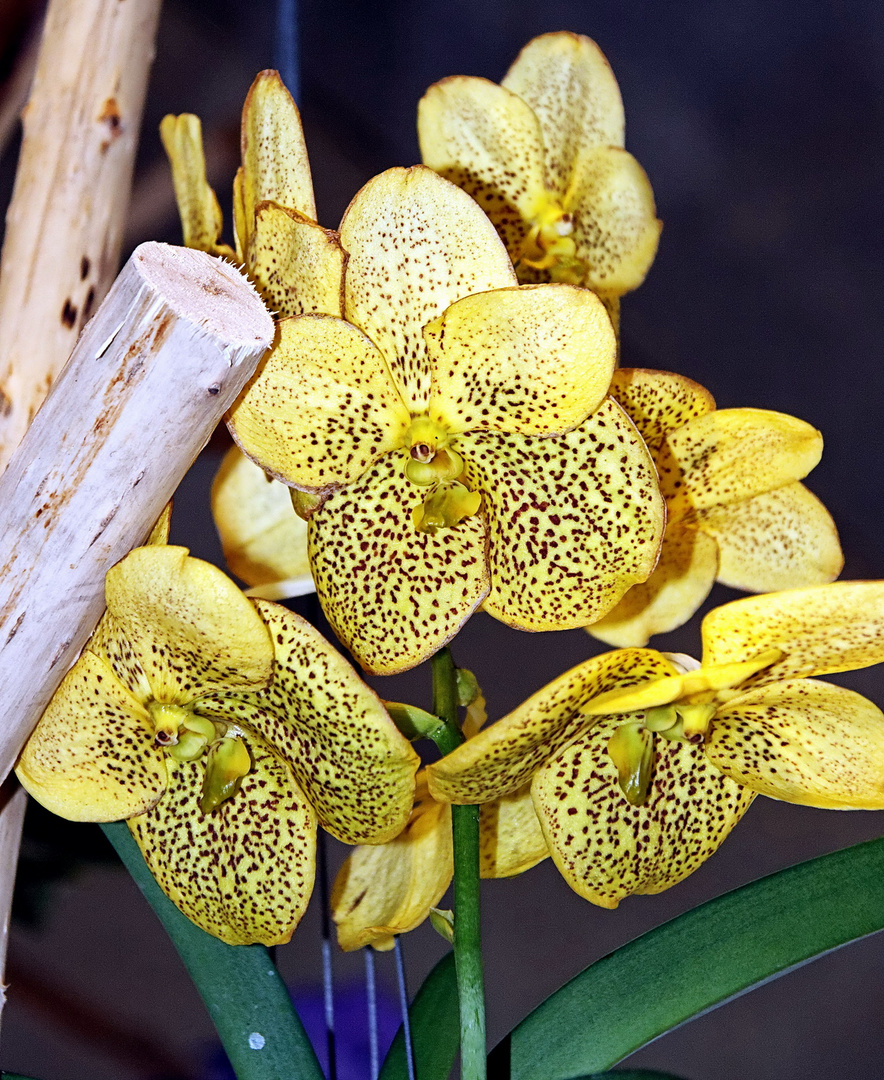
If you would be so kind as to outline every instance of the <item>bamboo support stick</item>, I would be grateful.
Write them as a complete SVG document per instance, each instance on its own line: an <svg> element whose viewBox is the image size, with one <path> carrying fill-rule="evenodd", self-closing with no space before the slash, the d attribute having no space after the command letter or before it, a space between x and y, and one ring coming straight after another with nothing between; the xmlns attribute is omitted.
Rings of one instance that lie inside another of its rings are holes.
<svg viewBox="0 0 884 1080"><path fill-rule="evenodd" d="M31 96L23 114L24 135L3 247L0 281L0 469L9 458L71 351L79 333L115 278L131 180L133 162L160 4L159 0L52 0L48 9Z"/></svg>
<svg viewBox="0 0 884 1080"><path fill-rule="evenodd" d="M274 323L252 287L235 267L202 253L148 242L137 249L91 322L0 481L4 518L0 539L0 677L4 706L0 729L0 780L8 774L24 741L103 612L103 579L107 570L145 537L218 421L236 397L274 337Z"/></svg>

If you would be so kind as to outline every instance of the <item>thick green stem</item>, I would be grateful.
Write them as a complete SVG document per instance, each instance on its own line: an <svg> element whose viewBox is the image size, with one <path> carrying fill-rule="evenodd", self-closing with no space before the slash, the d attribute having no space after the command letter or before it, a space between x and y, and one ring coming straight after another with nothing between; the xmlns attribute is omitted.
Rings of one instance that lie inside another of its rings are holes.
<svg viewBox="0 0 884 1080"><path fill-rule="evenodd" d="M486 1040L484 990L480 927L479 828L479 806L456 805L452 807L454 858L454 951L461 1024L461 1073L463 1080L486 1080ZM433 696L433 712L445 722L432 736L441 753L449 753L464 741L457 720L457 672L449 650L445 648L432 658Z"/></svg>
<svg viewBox="0 0 884 1080"><path fill-rule="evenodd" d="M263 945L230 946L204 932L188 920L164 894L150 872L125 822L102 824L102 829L164 926L208 1009L238 1080L322 1080L322 1072L286 989Z"/></svg>

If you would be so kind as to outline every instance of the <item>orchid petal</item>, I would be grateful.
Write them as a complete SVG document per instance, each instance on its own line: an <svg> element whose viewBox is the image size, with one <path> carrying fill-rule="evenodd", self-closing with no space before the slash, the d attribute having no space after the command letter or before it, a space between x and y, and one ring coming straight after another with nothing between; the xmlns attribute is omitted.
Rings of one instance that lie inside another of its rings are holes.
<svg viewBox="0 0 884 1080"><path fill-rule="evenodd" d="M392 383L383 355L361 331L343 320L323 315L307 315L280 322L276 346L267 354L258 373L231 412L228 422L233 436L244 451L270 473L301 489L321 491L353 482L386 453L401 445L411 419Z"/></svg>
<svg viewBox="0 0 884 1080"><path fill-rule="evenodd" d="M481 491L489 523L489 559L492 586L484 609L508 625L531 631L575 628L596 621L617 603L629 587L648 578L657 560L665 514L649 452L624 413L614 401L607 398L595 413L570 433L548 438L473 432L459 438L457 448L464 455L471 484Z"/></svg>
<svg viewBox="0 0 884 1080"><path fill-rule="evenodd" d="M857 669L884 662L884 581L842 581L737 600L715 609L702 620L703 665L738 661L773 648L783 651L782 658L752 679L749 687L788 678L804 677Z"/></svg>
<svg viewBox="0 0 884 1080"><path fill-rule="evenodd" d="M711 394L699 384L684 376L669 372L634 368L620 368L614 372L609 393L621 406L636 426L652 454L656 454L661 448L667 434L690 421L715 410L715 402Z"/></svg>
<svg viewBox="0 0 884 1080"><path fill-rule="evenodd" d="M406 670L428 658L452 638L486 595L489 587L485 550L485 527L480 514L467 517L455 527L432 533L416 531L411 512L421 503L425 490L414 485L403 475L404 456L396 453L385 456L354 485L332 495L310 518L308 536L311 565L324 612L336 633L368 671L380 675Z"/></svg>
<svg viewBox="0 0 884 1080"><path fill-rule="evenodd" d="M307 552L307 525L293 510L289 489L269 476L233 446L225 455L212 486L211 499L213 517L221 540L225 560L231 571L250 586L260 586L291 579L312 583Z"/></svg>
<svg viewBox="0 0 884 1080"><path fill-rule="evenodd" d="M393 947L393 935L408 932L424 921L446 892L453 876L453 860L450 805L435 802L428 793L425 780L419 775L413 811L404 829L398 836L381 846L356 848L344 864L334 884L331 897L331 908L340 947L347 952L368 945L384 952Z"/></svg>
<svg viewBox="0 0 884 1080"><path fill-rule="evenodd" d="M277 752L254 733L241 731L252 761L252 770L243 778L241 789L206 816L198 809L205 773L203 761L177 762L168 758L169 787L165 796L150 812L130 819L128 823L150 869L167 896L198 926L229 944L282 944L289 940L305 910L312 891L315 868L315 816L286 763Z"/></svg>
<svg viewBox="0 0 884 1080"><path fill-rule="evenodd" d="M844 809L884 809L884 713L862 696L842 687L807 679L799 679L775 683L750 691L717 710L705 746L707 757L724 774L759 793L784 801L825 808Z"/></svg>
<svg viewBox="0 0 884 1080"><path fill-rule="evenodd" d="M108 611L88 647L110 665L119 680L142 701L152 698L165 703L188 704L206 693L256 689L270 681L274 653L268 630L251 603L225 574L213 565L188 556L186 547L154 546L136 549L107 573L105 589Z"/></svg>
<svg viewBox="0 0 884 1080"><path fill-rule="evenodd" d="M614 908L628 895L658 893L680 882L713 854L750 806L755 794L726 777L706 759L702 746L656 739L654 769L647 802L638 806L629 803L618 785L617 768L605 749L619 722L608 717L554 757L538 771L531 786L535 804L555 864L576 893L601 907Z"/></svg>
<svg viewBox="0 0 884 1080"><path fill-rule="evenodd" d="M555 191L564 194L582 151L599 146L622 147L624 142L624 116L622 102L616 80L606 59L596 44L587 37L571 33L548 33L535 38L523 48L502 81L504 87L516 94L530 106L540 122L547 153L547 183Z"/></svg>
<svg viewBox="0 0 884 1080"><path fill-rule="evenodd" d="M469 294L518 284L508 255L492 224L467 194L422 165L409 169L393 168L372 179L355 197L341 222L340 241L349 257L345 275L344 316L368 335L385 356L404 401L414 414L427 410L432 373L422 330L457 300Z"/></svg>
<svg viewBox="0 0 884 1080"><path fill-rule="evenodd" d="M434 372L430 417L450 431L490 430L529 435L544 435L566 432L582 422L601 403L607 391L616 360L616 341L603 305L591 292L566 285L549 284L496 290L472 295L455 302L424 331Z"/></svg>
<svg viewBox="0 0 884 1080"><path fill-rule="evenodd" d="M435 798L458 803L484 803L514 792L529 782L536 769L566 746L593 722L581 714L581 708L601 693L622 686L631 686L672 675L675 669L661 654L652 650L623 650L597 656L571 669L539 691L504 718L484 729L445 757L427 768L430 791Z"/></svg>
<svg viewBox="0 0 884 1080"><path fill-rule="evenodd" d="M247 260L249 272L264 300L279 318L313 313L341 316L342 300L344 253L334 232L326 230L294 210L268 202L258 204Z"/></svg>
<svg viewBox="0 0 884 1080"><path fill-rule="evenodd" d="M179 209L185 246L215 254L232 256L233 252L228 246L219 244L223 221L217 197L207 181L200 118L192 114L166 115L160 125L160 135L170 162L176 201Z"/></svg>
<svg viewBox="0 0 884 1080"><path fill-rule="evenodd" d="M26 791L55 814L76 821L115 821L140 813L154 805L167 786L163 752L154 742L154 730L145 708L116 678L106 662L87 650L65 677L27 743L15 769Z"/></svg>
<svg viewBox="0 0 884 1080"><path fill-rule="evenodd" d="M245 232L237 233L244 252L249 252L256 211L260 203L270 201L293 210L311 220L316 220L316 211L309 163L298 109L277 71L265 70L255 77L242 110L241 141L242 170L239 188L239 199Z"/></svg>
<svg viewBox="0 0 884 1080"><path fill-rule="evenodd" d="M791 416L766 410L752 409L716 410L690 421L667 436L664 447L657 459L661 485L671 517L678 518L690 513L733 504L801 479L818 463L822 450L822 437L813 427Z"/></svg>
<svg viewBox="0 0 884 1080"><path fill-rule="evenodd" d="M714 539L695 528L674 521L666 530L657 567L647 581L633 586L614 609L597 622L586 628L592 636L614 647L644 646L653 635L670 631L686 623L707 597L715 581L718 570L718 545Z"/></svg>
<svg viewBox="0 0 884 1080"><path fill-rule="evenodd" d="M514 263L519 259L529 224L548 198L544 180L545 149L538 119L530 107L511 91L481 78L454 76L431 86L418 105L418 129L422 158L426 165L471 195L489 217L505 244Z"/></svg>
<svg viewBox="0 0 884 1080"><path fill-rule="evenodd" d="M534 807L529 784L518 790L481 806L480 815L480 875L484 878L502 878L514 876L526 871L548 857L550 853Z"/></svg>
<svg viewBox="0 0 884 1080"><path fill-rule="evenodd" d="M798 481L740 503L701 511L696 516L697 526L717 541L720 555L718 580L730 587L761 593L830 582L837 577L843 567L843 558L834 521L820 500Z"/></svg>
<svg viewBox="0 0 884 1080"><path fill-rule="evenodd" d="M563 201L564 212L571 214L575 223L573 234L576 258L586 265L588 271L582 284L610 293L621 294L636 288L642 283L655 257L663 223L657 219L653 191L646 174L635 158L623 149L611 146L584 150L575 163L573 177Z"/></svg>

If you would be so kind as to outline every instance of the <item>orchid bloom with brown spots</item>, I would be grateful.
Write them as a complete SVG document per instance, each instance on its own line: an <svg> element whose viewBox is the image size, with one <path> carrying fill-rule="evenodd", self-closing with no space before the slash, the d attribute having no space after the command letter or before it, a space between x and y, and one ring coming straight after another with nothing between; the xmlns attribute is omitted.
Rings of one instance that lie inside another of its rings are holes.
<svg viewBox="0 0 884 1080"><path fill-rule="evenodd" d="M309 624L275 603L248 600L221 571L172 545L137 548L106 575L107 611L84 652L60 686L21 755L16 771L24 787L47 808L69 819L99 821L126 819L154 876L174 903L199 926L230 944L287 942L306 908L313 886L317 823L346 843L384 843L403 829L411 811L418 758L375 695L343 659Z"/></svg>
<svg viewBox="0 0 884 1080"><path fill-rule="evenodd" d="M342 317L306 315L281 321L278 341L230 414L230 429L239 446L266 471L306 494L310 564L326 617L363 666L377 674L405 670L438 651L478 606L510 625L534 631L582 626L609 611L629 586L648 577L656 560L663 523L663 505L650 455L620 406L606 395L617 351L613 330L599 298L587 290L560 284L519 287L507 254L489 220L466 194L425 167L390 170L371 180L354 199L341 224L340 241L347 258L341 279Z"/></svg>
<svg viewBox="0 0 884 1080"><path fill-rule="evenodd" d="M835 524L822 502L800 482L819 462L823 437L813 427L791 416L767 410L741 408L716 410L712 394L690 379L668 372L626 368L615 371L610 392L634 422L655 460L667 506L667 524L658 565L648 580L633 587L605 617L587 628L592 635L614 647L644 646L654 634L667 632L685 624L705 600L715 581L750 592L772 592L830 582L840 574L843 559Z"/></svg>
<svg viewBox="0 0 884 1080"><path fill-rule="evenodd" d="M591 902L613 909L625 896L660 892L684 879L717 849L759 793L781 800L823 808L884 809L884 713L858 693L808 677L856 669L884 661L884 582L840 582L738 600L713 610L703 621L703 664L650 650L626 649L597 656L564 674L505 717L427 769L430 792L436 799L459 803L485 803L530 784L535 807L555 863L571 887Z"/></svg>
<svg viewBox="0 0 884 1080"><path fill-rule="evenodd" d="M662 223L657 220L651 186L639 163L624 148L624 110L615 77L597 45L585 36L565 32L544 34L525 45L500 85L481 78L453 76L431 86L419 105L418 128L423 162L471 194L491 218L507 246L522 282L561 281L587 286L602 296L616 322L619 296L641 285L655 255Z"/></svg>

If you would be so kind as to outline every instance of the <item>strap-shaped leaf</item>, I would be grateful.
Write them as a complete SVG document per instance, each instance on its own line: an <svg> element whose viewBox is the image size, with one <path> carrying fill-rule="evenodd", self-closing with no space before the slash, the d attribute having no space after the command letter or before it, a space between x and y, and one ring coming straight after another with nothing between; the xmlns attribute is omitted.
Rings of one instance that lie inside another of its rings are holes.
<svg viewBox="0 0 884 1080"><path fill-rule="evenodd" d="M287 991L265 947L260 945L231 946L204 932L184 916L164 894L152 876L125 822L117 822L101 826L143 894L159 918L181 957L210 1014L238 1080L277 1080L281 1077L296 1077L300 1080L323 1080L323 1074Z"/></svg>
<svg viewBox="0 0 884 1080"><path fill-rule="evenodd" d="M448 953L437 963L420 988L409 1010L416 1075L422 1080L448 1080L459 1047L459 1016L457 990L453 953ZM407 1080L408 1074L403 1033L400 1027L381 1070L379 1080Z"/></svg>
<svg viewBox="0 0 884 1080"><path fill-rule="evenodd" d="M884 838L811 860L760 879L706 903L645 934L591 965L543 1002L497 1046L491 1055L489 1077L510 1080L566 1080L606 1069L670 1029L800 965L852 941L884 929Z"/></svg>

